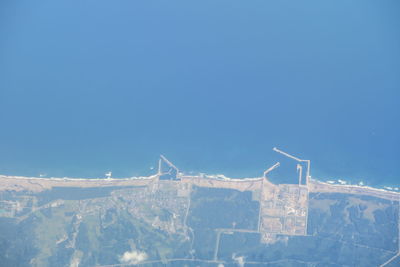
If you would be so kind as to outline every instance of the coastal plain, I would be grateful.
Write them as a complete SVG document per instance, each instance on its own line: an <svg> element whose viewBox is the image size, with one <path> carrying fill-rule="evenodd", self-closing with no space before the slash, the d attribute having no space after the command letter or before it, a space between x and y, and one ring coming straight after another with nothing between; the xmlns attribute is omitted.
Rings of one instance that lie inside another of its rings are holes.
<svg viewBox="0 0 400 267"><path fill-rule="evenodd" d="M191 176L181 173L170 164L155 175L147 177L116 179L41 178L9 176L0 176L0 247L1 253L0 262L16 266L53 266L56 262L66 266L184 266L307 266L312 263L316 266L391 266L398 261L399 245L399 193L359 186L333 185L309 179L307 184L272 184L267 177L239 179L232 179L222 176L211 176L203 175ZM11 238L10 233L19 233L16 239Z"/></svg>

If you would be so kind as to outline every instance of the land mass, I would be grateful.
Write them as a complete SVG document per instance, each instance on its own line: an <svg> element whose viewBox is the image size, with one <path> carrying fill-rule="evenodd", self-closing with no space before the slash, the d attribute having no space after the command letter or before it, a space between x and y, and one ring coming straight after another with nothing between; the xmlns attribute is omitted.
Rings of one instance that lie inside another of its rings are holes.
<svg viewBox="0 0 400 267"><path fill-rule="evenodd" d="M158 172L153 176L117 179L111 178L111 174L105 179L43 178L0 175L0 224L5 229L14 229L18 235L16 241L6 237L8 232L0 232L0 240L12 247L18 246L19 239L26 240L19 245L26 255L26 265L50 266L55 262L64 262L64 266L123 266L140 264L149 266L176 265L195 265L212 266L230 264L245 265L299 266L318 263L322 266L332 265L389 266L399 261L399 193L364 186L334 185L310 179L310 161L300 159L274 148L278 152L298 162L299 184L273 184L268 177L270 172L279 167L279 162L264 172L262 177L255 178L233 179L220 175L186 175L164 157L160 158ZM15 252L0 246L1 262L13 265L20 260ZM363 257L353 259L367 252L371 257L368 262ZM331 257L332 248L336 249L337 257ZM350 248L352 255L345 254ZM309 251L302 250L309 245Z"/></svg>

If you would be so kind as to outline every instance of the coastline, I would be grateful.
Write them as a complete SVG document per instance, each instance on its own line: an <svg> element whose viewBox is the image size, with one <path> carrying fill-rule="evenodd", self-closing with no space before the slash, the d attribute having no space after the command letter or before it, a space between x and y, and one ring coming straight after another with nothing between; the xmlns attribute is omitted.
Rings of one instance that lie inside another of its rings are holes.
<svg viewBox="0 0 400 267"><path fill-rule="evenodd" d="M386 199L394 201L400 201L400 192L393 191L380 188L371 187L371 186L360 185L338 184L333 184L325 182L310 178L309 191L315 193L343 193L363 195L368 195Z"/></svg>
<svg viewBox="0 0 400 267"><path fill-rule="evenodd" d="M34 192L38 192L56 187L98 187L121 186L146 186L158 180L160 174L156 174L148 176L129 177L123 178L83 178L61 177L37 177L0 175L0 191L9 190L21 191L25 190L29 190ZM342 193L368 195L397 201L400 200L400 192L363 185L339 184L334 184L330 181L326 182L312 178L310 178L307 187L310 193ZM198 183L202 185L206 182L225 182L210 185L213 187L227 187L226 183L237 184L260 182L265 178L263 177L230 178L222 174L218 174L210 175L202 173L195 175L189 175L179 172L178 175L182 182L188 183L189 182ZM272 185L275 185L266 178L265 181Z"/></svg>

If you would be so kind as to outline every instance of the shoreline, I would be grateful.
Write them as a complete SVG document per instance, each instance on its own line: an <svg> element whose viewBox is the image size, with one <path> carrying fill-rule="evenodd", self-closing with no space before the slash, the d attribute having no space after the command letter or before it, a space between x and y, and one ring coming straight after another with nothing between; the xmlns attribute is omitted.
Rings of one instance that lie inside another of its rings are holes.
<svg viewBox="0 0 400 267"><path fill-rule="evenodd" d="M311 180L316 181L316 182L332 186L339 186L357 188L365 188L375 190L380 190L385 192L389 192L400 193L400 187L396 186L397 187L391 186L384 186L378 187L367 185L366 186L364 182L360 182L357 184L352 184L351 182L339 179L335 180L331 180L333 179L323 181L323 180L311 178Z"/></svg>
<svg viewBox="0 0 400 267"><path fill-rule="evenodd" d="M44 186L40 183L47 182L54 183L60 185L75 187L99 187L115 185L116 186L144 185L148 184L160 176L158 174L143 176L120 178L113 178L109 177L105 178L84 178L62 177L44 177L20 176L0 175L0 180L7 180L9 181L9 188L5 184L0 186L0 191L3 190L2 186L9 190L15 187L15 191L23 185L18 186L18 181L23 184L26 183L25 187L39 185L41 189L37 188L33 191L49 189L54 186ZM378 188L365 185L356 185L339 182L337 183L331 180L326 181L310 178L309 185L308 185L310 192L343 193L349 193L371 195L388 195L392 199L398 197L400 200L400 191L390 190L384 188ZM255 182L263 179L263 177L231 178L221 174L210 174L200 173L196 175L181 173L181 172L177 175L186 179L200 179L230 182ZM10 182L11 179L14 183Z"/></svg>
<svg viewBox="0 0 400 267"><path fill-rule="evenodd" d="M400 198L400 192L383 188L379 188L363 185L342 184L340 184L334 183L336 184L326 182L311 178L311 180L310 178L311 184L317 185L321 185L326 186L332 188L345 189L349 189L349 190L353 189L358 190L368 190L377 192L382 193L389 193L395 195L396 195Z"/></svg>

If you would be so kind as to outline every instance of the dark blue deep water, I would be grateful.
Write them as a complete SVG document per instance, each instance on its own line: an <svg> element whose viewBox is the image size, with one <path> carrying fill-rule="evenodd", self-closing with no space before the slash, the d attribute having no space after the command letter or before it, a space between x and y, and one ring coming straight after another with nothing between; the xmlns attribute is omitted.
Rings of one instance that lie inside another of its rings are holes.
<svg viewBox="0 0 400 267"><path fill-rule="evenodd" d="M361 180L371 185L399 185L400 177L400 104L400 5L399 1L234 1L117 1L95 0L51 1L5 0L0 2L0 173L11 175L36 175L86 177L102 176L111 169L114 176L146 175L152 173L159 154L163 154L185 171L220 173L235 177L257 176L280 157L270 149L275 146L306 159L312 159L312 176L321 179L341 178L357 181Z"/></svg>

